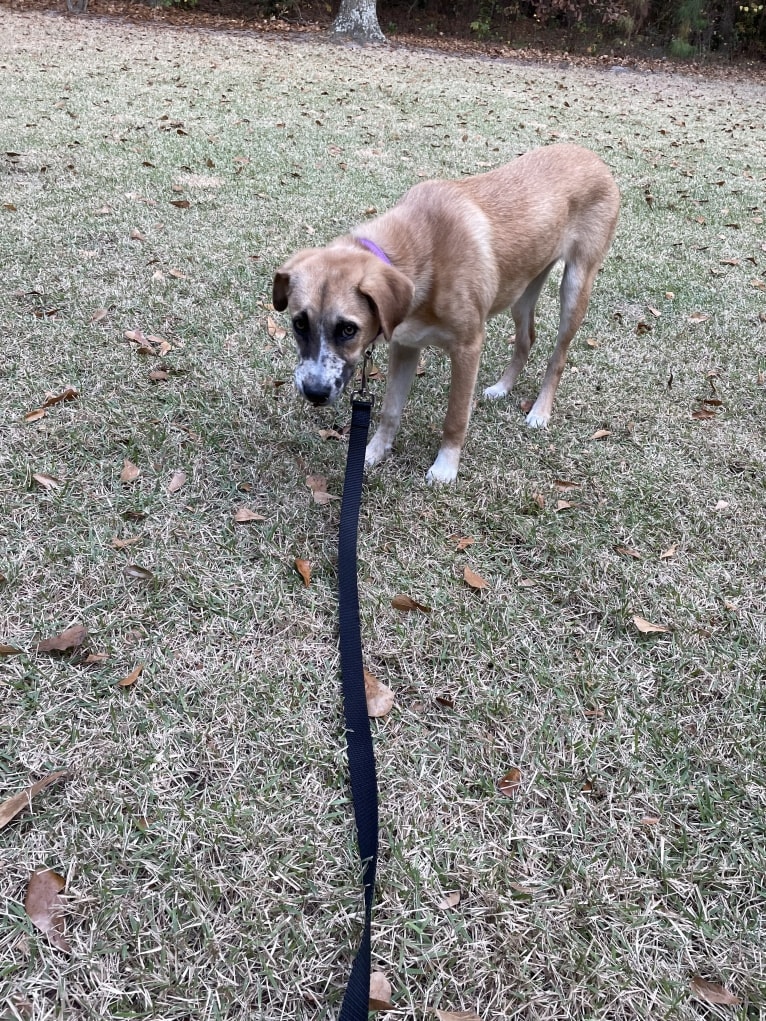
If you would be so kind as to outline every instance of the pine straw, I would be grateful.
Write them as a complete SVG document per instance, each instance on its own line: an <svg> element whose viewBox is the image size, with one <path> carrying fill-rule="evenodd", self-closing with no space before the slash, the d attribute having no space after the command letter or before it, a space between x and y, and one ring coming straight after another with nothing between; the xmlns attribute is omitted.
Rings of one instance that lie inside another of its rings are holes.
<svg viewBox="0 0 766 1021"><path fill-rule="evenodd" d="M394 984L395 1018L432 1017L427 1007L475 1008L482 1019L756 1018L763 1010L764 751L763 420L766 335L763 88L640 74L556 69L182 31L5 11L0 57L5 73L3 169L0 487L3 493L1 640L25 651L2 660L3 798L58 767L72 773L0 834L6 914L0 942L6 1017L319 1019L335 1016L361 916L357 866L345 774L337 677L334 565L338 505L316 506L303 479L319 473L339 495L345 450L317 430L342 425L348 410L317 413L299 404L291 388L292 342L267 335L270 272L296 246L323 241L390 202L419 177L473 172L552 139L576 140L604 153L625 196L620 231L576 343L548 432L527 432L518 402L535 396L556 315L553 284L541 304L538 350L512 401L477 404L457 488L429 489L422 480L436 448L448 381L444 361L433 352L415 386L394 459L370 473L359 538L367 666L396 691L396 708L374 727L380 779L382 848L373 959ZM69 958L52 949L24 915L27 873L45 866L67 875ZM36 641L81 621L103 663L33 653ZM506 357L507 319L491 325L481 386L494 382ZM741 1007L709 1006L691 997L696 973L742 997ZM165 336L173 351L142 357L124 330ZM23 416L68 385L80 393L31 424ZM431 614L398 614L389 603L401 591L432 607ZM522 772L517 795L503 798L496 783L514 765ZM480 595L461 582L466 563L490 583ZM709 422L691 418L703 398L722 400ZM244 503L267 520L238 526L231 516ZM668 633L641 636L632 616L668 626ZM125 457L142 469L134 484L118 481ZM293 571L296 556L312 561L310 588ZM145 670L129 689L113 686L141 662ZM130 563L152 570L148 582L124 576ZM177 469L188 479L175 495L166 486ZM33 474L54 475L60 487L42 489ZM450 910L438 904L452 890L462 897ZM460 552L451 535L475 540Z"/></svg>

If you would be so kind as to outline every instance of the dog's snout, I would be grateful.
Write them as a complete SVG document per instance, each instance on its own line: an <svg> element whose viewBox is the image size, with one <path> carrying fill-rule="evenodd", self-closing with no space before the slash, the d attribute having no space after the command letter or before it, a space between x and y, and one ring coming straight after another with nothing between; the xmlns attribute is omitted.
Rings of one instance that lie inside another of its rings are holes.
<svg viewBox="0 0 766 1021"><path fill-rule="evenodd" d="M320 385L304 382L302 388L303 396L315 406L319 406L328 403L331 393L331 389L329 385Z"/></svg>

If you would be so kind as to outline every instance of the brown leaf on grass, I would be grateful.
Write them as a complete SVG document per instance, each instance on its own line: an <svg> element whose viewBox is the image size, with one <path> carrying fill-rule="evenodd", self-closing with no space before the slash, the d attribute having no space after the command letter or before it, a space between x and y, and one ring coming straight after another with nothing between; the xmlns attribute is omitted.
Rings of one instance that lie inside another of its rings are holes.
<svg viewBox="0 0 766 1021"><path fill-rule="evenodd" d="M32 410L24 415L24 421L30 424L41 419L46 416L47 412L43 407Z"/></svg>
<svg viewBox="0 0 766 1021"><path fill-rule="evenodd" d="M475 540L473 537L466 536L462 536L458 534L454 534L449 537L449 541L455 544L456 551L462 551L474 544Z"/></svg>
<svg viewBox="0 0 766 1021"><path fill-rule="evenodd" d="M123 575L127 578L145 581L153 579L154 575L151 570L140 565L134 564L126 566L123 570Z"/></svg>
<svg viewBox="0 0 766 1021"><path fill-rule="evenodd" d="M241 524L265 521L267 517L255 511L246 506L242 506L234 513L233 518L235 522Z"/></svg>
<svg viewBox="0 0 766 1021"><path fill-rule="evenodd" d="M270 337L277 341L283 340L287 335L286 329L270 316L267 318L267 330Z"/></svg>
<svg viewBox="0 0 766 1021"><path fill-rule="evenodd" d="M11 656L21 654L21 650L13 646L6 644L0 644L0 656Z"/></svg>
<svg viewBox="0 0 766 1021"><path fill-rule="evenodd" d="M181 470L174 471L168 484L168 492L171 494L178 492L185 484L187 480L187 476L185 472Z"/></svg>
<svg viewBox="0 0 766 1021"><path fill-rule="evenodd" d="M363 668L368 717L373 718L380 718L388 714L393 706L395 698L393 691L377 679L378 678L365 668Z"/></svg>
<svg viewBox="0 0 766 1021"><path fill-rule="evenodd" d="M725 987L719 984L712 983L698 976L694 976L691 980L691 989L692 993L696 998L709 1004L738 1006L742 1003L742 999L728 991Z"/></svg>
<svg viewBox="0 0 766 1021"><path fill-rule="evenodd" d="M182 199L178 200L170 200L170 204L180 209L189 209L191 205L190 201L186 199Z"/></svg>
<svg viewBox="0 0 766 1021"><path fill-rule="evenodd" d="M318 434L322 440L327 440L331 439L336 440L344 440L345 438L343 434L333 429L319 429Z"/></svg>
<svg viewBox="0 0 766 1021"><path fill-rule="evenodd" d="M507 797L512 798L517 794L520 788L522 776L521 771L517 766L512 766L508 771L498 782L498 788L500 792Z"/></svg>
<svg viewBox="0 0 766 1021"><path fill-rule="evenodd" d="M668 548L664 551L659 554L659 559L670 559L676 556L677 550L677 546L674 544Z"/></svg>
<svg viewBox="0 0 766 1021"><path fill-rule="evenodd" d="M69 627L57 635L39 642L36 647L36 651L41 653L60 652L66 652L81 647L88 638L88 631L83 625L77 624Z"/></svg>
<svg viewBox="0 0 766 1021"><path fill-rule="evenodd" d="M432 1008L439 1021L482 1021L479 1016L474 1010L458 1011L451 1011Z"/></svg>
<svg viewBox="0 0 766 1021"><path fill-rule="evenodd" d="M651 622L638 615L634 615L632 619L633 623L639 632L643 634L661 633L665 633L669 632L669 628L665 625Z"/></svg>
<svg viewBox="0 0 766 1021"><path fill-rule="evenodd" d="M329 504L331 501L340 499L339 497L332 495L327 492L327 478L321 475L308 475L305 480L305 484L310 490L315 503L322 506Z"/></svg>
<svg viewBox="0 0 766 1021"><path fill-rule="evenodd" d="M49 491L60 487L60 482L53 476L43 473L34 473L32 477L41 487Z"/></svg>
<svg viewBox="0 0 766 1021"><path fill-rule="evenodd" d="M134 482L140 477L141 469L132 462L128 458L124 459L123 467L119 477L121 483L130 484Z"/></svg>
<svg viewBox="0 0 766 1021"><path fill-rule="evenodd" d="M67 776L67 770L59 770L49 774L33 784L9 798L0 805L0 831L23 810L31 806L31 801L35 796L60 779Z"/></svg>
<svg viewBox="0 0 766 1021"><path fill-rule="evenodd" d="M483 590L489 588L489 584L482 576L466 565L464 568L463 579L468 586L475 590Z"/></svg>
<svg viewBox="0 0 766 1021"><path fill-rule="evenodd" d="M101 322L107 318L109 314L108 309L101 307L95 310L92 314L90 318L90 323L97 323Z"/></svg>
<svg viewBox="0 0 766 1021"><path fill-rule="evenodd" d="M59 897L65 887L65 879L53 870L47 869L31 873L26 893L24 906L27 914L36 927L46 934L53 945L64 952L70 952L70 946L64 935L64 909Z"/></svg>
<svg viewBox="0 0 766 1021"><path fill-rule="evenodd" d="M408 612L419 611L426 614L431 613L431 607L414 600L411 596L404 594L398 594L392 599L391 604L393 608L401 612Z"/></svg>
<svg viewBox="0 0 766 1021"><path fill-rule="evenodd" d="M52 393L48 393L45 400L41 406L43 408L54 406L62 402L66 402L74 400L79 397L78 391L71 386L67 386L64 390L56 394Z"/></svg>
<svg viewBox="0 0 766 1021"><path fill-rule="evenodd" d="M581 484L572 481L560 479L553 480L553 486L556 490L564 492L579 488Z"/></svg>
<svg viewBox="0 0 766 1021"><path fill-rule="evenodd" d="M641 559L641 553L630 547L619 545L613 546L614 551L622 555L630 557L634 559Z"/></svg>
<svg viewBox="0 0 766 1021"><path fill-rule="evenodd" d="M144 663L139 663L130 673L117 682L115 686L118 687L123 688L132 686L137 680L144 668Z"/></svg>
<svg viewBox="0 0 766 1021"><path fill-rule="evenodd" d="M578 505L574 502L560 499L556 502L555 511L556 513L567 510L572 509Z"/></svg>
<svg viewBox="0 0 766 1021"><path fill-rule="evenodd" d="M611 430L605 429L599 429L592 434L590 438L592 440L598 440L603 439L611 435Z"/></svg>
<svg viewBox="0 0 766 1021"><path fill-rule="evenodd" d="M392 1009L391 997L392 993L391 984L383 973L379 971L372 971L370 975L370 989L368 1010L373 1011L383 1011Z"/></svg>
<svg viewBox="0 0 766 1021"><path fill-rule="evenodd" d="M134 537L126 538L124 539L117 537L112 538L110 545L115 549L124 549L141 542L143 538L142 536L136 536Z"/></svg>
<svg viewBox="0 0 766 1021"><path fill-rule="evenodd" d="M309 560L301 558L296 558L294 562L297 571L303 580L305 588L310 585L311 577L311 565Z"/></svg>
<svg viewBox="0 0 766 1021"><path fill-rule="evenodd" d="M437 903L438 908L445 910L455 907L460 903L461 897L460 891L453 891L444 895Z"/></svg>
<svg viewBox="0 0 766 1021"><path fill-rule="evenodd" d="M170 373L166 370L160 369L155 369L150 372L148 378L154 382L161 382L168 381L170 377Z"/></svg>
<svg viewBox="0 0 766 1021"><path fill-rule="evenodd" d="M688 321L692 323L697 324L707 321L711 317L709 313L699 312L694 312L688 317Z"/></svg>

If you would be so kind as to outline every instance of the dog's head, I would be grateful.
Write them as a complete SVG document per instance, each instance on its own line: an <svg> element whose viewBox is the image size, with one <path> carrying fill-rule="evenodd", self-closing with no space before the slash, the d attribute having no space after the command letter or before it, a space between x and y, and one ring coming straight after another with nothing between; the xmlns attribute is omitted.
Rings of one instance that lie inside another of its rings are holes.
<svg viewBox="0 0 766 1021"><path fill-rule="evenodd" d="M388 341L395 328L406 318L415 290L409 278L370 252L348 244L299 251L277 270L273 283L273 305L278 312L288 309L300 360L295 371L295 386L305 398L316 405L332 404L339 398L367 348L381 333Z"/></svg>

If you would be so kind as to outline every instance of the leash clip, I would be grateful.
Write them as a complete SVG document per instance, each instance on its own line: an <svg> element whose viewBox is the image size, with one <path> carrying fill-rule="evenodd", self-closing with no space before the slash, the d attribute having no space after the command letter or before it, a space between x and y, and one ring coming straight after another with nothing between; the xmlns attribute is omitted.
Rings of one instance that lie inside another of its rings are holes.
<svg viewBox="0 0 766 1021"><path fill-rule="evenodd" d="M374 395L368 391L368 370L373 358L374 342L364 352L361 371L360 385L353 395L354 400L361 400L367 402L372 406L374 403Z"/></svg>

